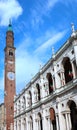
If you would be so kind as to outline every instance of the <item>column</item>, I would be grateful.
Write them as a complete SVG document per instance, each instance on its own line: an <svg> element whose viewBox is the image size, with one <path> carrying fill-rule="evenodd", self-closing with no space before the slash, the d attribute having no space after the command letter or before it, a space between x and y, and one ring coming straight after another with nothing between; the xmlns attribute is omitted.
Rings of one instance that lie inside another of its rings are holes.
<svg viewBox="0 0 77 130"><path fill-rule="evenodd" d="M54 92L56 88L55 85L55 77L53 77L53 88Z"/></svg>
<svg viewBox="0 0 77 130"><path fill-rule="evenodd" d="M19 125L18 120L17 121L17 130L20 130L18 129Z"/></svg>
<svg viewBox="0 0 77 130"><path fill-rule="evenodd" d="M55 84L56 86L54 87L59 88L61 86L60 81L60 80L57 73L56 63L55 60L53 65L54 65L55 78Z"/></svg>
<svg viewBox="0 0 77 130"><path fill-rule="evenodd" d="M28 121L28 130L30 130L30 121Z"/></svg>
<svg viewBox="0 0 77 130"><path fill-rule="evenodd" d="M76 61L76 67L77 65L77 39L74 38L73 43L72 41L74 48L74 53Z"/></svg>
<svg viewBox="0 0 77 130"><path fill-rule="evenodd" d="M23 118L21 118L21 130L24 130L24 125Z"/></svg>
<svg viewBox="0 0 77 130"><path fill-rule="evenodd" d="M17 130L21 130L20 127L21 125L19 119L17 122Z"/></svg>
<svg viewBox="0 0 77 130"><path fill-rule="evenodd" d="M68 115L69 125L69 129L71 130L72 128L71 120L70 116L70 112Z"/></svg>
<svg viewBox="0 0 77 130"><path fill-rule="evenodd" d="M65 84L65 80L64 71L61 71L61 85L64 86Z"/></svg>
<svg viewBox="0 0 77 130"><path fill-rule="evenodd" d="M58 110L59 122L60 130L66 130L64 128L64 124L62 115L61 110L60 98L58 96L57 100L58 106Z"/></svg>
<svg viewBox="0 0 77 130"><path fill-rule="evenodd" d="M18 130L21 130L21 124L19 122L18 126Z"/></svg>
<svg viewBox="0 0 77 130"><path fill-rule="evenodd" d="M14 130L16 130L16 127L17 123L15 119L14 124Z"/></svg>
<svg viewBox="0 0 77 130"><path fill-rule="evenodd" d="M36 118L36 129L34 130L39 130L38 125L38 120Z"/></svg>
<svg viewBox="0 0 77 130"><path fill-rule="evenodd" d="M36 130L40 130L38 128L38 120L36 120Z"/></svg>
<svg viewBox="0 0 77 130"><path fill-rule="evenodd" d="M35 101L34 100L34 85L32 83L31 87L32 85L32 105L33 105Z"/></svg>
<svg viewBox="0 0 77 130"><path fill-rule="evenodd" d="M40 79L41 83L40 84L41 88L40 93L41 91L41 98L43 99L45 96L45 92L43 84L44 86L44 80L42 75L40 75Z"/></svg>
<svg viewBox="0 0 77 130"><path fill-rule="evenodd" d="M29 126L28 117L26 117L26 127L27 129L25 130L29 130Z"/></svg>
<svg viewBox="0 0 77 130"><path fill-rule="evenodd" d="M27 130L27 124L25 120L24 129L25 130Z"/></svg>
<svg viewBox="0 0 77 130"><path fill-rule="evenodd" d="M42 121L43 130L47 130L48 126L47 127L48 123L47 125L46 113L47 114L45 110L43 110ZM44 106L43 106L44 108L46 107Z"/></svg>
<svg viewBox="0 0 77 130"><path fill-rule="evenodd" d="M66 122L67 130L71 130L69 128L68 116L66 112L65 116L66 118Z"/></svg>
<svg viewBox="0 0 77 130"><path fill-rule="evenodd" d="M61 129L59 127L59 118L57 114L56 116L56 124L57 130Z"/></svg>
<svg viewBox="0 0 77 130"><path fill-rule="evenodd" d="M45 116L42 122L43 122L43 130L47 130L48 128L48 120Z"/></svg>
<svg viewBox="0 0 77 130"><path fill-rule="evenodd" d="M30 92L26 91L26 108L30 105L28 104L29 102L29 93Z"/></svg>
<svg viewBox="0 0 77 130"><path fill-rule="evenodd" d="M36 122L35 115L34 113L33 115L33 130L37 130Z"/></svg>
<svg viewBox="0 0 77 130"><path fill-rule="evenodd" d="M38 122L38 130L42 130L41 129L40 119Z"/></svg>
<svg viewBox="0 0 77 130"><path fill-rule="evenodd" d="M31 125L32 122L30 120L29 124L30 122L30 130L32 130L32 123Z"/></svg>
<svg viewBox="0 0 77 130"><path fill-rule="evenodd" d="M74 64L75 63L71 62L72 67L73 79L77 78L76 77L76 73L75 70L76 72L74 65Z"/></svg>
<svg viewBox="0 0 77 130"><path fill-rule="evenodd" d="M50 130L50 118L48 118L48 130Z"/></svg>
<svg viewBox="0 0 77 130"><path fill-rule="evenodd" d="M53 130L53 125L51 120L50 123L50 130Z"/></svg>

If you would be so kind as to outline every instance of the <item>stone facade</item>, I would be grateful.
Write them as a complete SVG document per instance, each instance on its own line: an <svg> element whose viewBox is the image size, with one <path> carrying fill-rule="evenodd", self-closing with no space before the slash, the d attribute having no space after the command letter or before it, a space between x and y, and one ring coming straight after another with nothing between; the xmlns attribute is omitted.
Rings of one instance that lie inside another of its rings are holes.
<svg viewBox="0 0 77 130"><path fill-rule="evenodd" d="M53 54L52 58L48 61L32 79L25 87L20 94L15 97L14 104L14 130L76 130L77 122L77 32L73 30L72 34L70 37L62 47L58 50L56 54Z"/></svg>
<svg viewBox="0 0 77 130"><path fill-rule="evenodd" d="M0 104L0 130L5 130L6 125L5 124L5 114L4 103Z"/></svg>

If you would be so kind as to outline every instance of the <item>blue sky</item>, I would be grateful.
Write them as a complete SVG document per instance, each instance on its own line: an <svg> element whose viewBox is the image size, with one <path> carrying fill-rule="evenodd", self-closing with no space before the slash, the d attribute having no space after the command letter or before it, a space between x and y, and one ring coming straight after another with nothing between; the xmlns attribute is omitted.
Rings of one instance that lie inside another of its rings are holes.
<svg viewBox="0 0 77 130"><path fill-rule="evenodd" d="M40 63L42 66L51 58L52 54L52 48L54 45L55 51L55 52L62 46L69 37L71 34L71 23L73 22L75 26L75 29L77 29L77 0L29 0L0 0L0 103L3 102L4 88L4 55L5 39L6 35L7 27L9 23L9 19L13 20L12 21L12 26L13 28L15 41L14 41L16 49L16 89L17 93L19 93L39 70L40 68Z"/></svg>

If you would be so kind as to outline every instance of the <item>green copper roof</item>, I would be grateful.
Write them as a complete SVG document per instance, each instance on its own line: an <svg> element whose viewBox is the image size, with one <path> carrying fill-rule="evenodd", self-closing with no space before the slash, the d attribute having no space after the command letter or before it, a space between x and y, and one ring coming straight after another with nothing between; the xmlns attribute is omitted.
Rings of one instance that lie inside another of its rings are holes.
<svg viewBox="0 0 77 130"><path fill-rule="evenodd" d="M8 30L9 31L14 31L12 29L12 25L10 24L9 23Z"/></svg>
<svg viewBox="0 0 77 130"><path fill-rule="evenodd" d="M11 20L9 20L8 31L13 31L12 28Z"/></svg>

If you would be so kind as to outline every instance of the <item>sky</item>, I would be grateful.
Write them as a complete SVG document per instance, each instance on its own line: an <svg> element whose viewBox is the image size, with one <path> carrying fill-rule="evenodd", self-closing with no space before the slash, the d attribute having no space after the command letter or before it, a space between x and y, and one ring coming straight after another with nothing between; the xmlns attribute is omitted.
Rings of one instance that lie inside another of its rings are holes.
<svg viewBox="0 0 77 130"><path fill-rule="evenodd" d="M40 65L43 66L52 56L52 47L54 47L55 54L56 52L67 40L70 36L72 32L71 25L71 23L74 23L75 29L76 31L77 27L77 0L29 0L0 0L0 102L1 104L4 100L4 49L6 45L6 32L8 27L9 21L9 19L11 19L13 31L14 33L14 44L16 48L16 67L15 65L16 73L16 93L19 94L20 92L32 78L40 69Z"/></svg>

